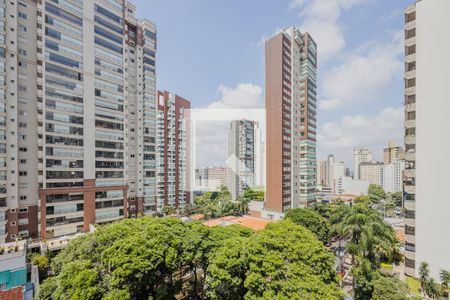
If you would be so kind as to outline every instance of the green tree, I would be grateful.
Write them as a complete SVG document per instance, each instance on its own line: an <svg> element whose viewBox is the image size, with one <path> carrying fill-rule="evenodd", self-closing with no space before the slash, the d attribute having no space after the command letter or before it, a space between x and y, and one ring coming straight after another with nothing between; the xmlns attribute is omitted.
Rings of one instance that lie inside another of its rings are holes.
<svg viewBox="0 0 450 300"><path fill-rule="evenodd" d="M382 260L392 261L396 253L398 253L398 241L392 227L385 223L378 213L369 207L364 203L358 203L353 206L350 211L341 224L343 234L351 236L346 246L348 253L352 255L353 275L353 288L356 294L361 293L365 295L371 295L370 285L364 286L358 283L358 289L356 289L357 280L371 283L372 271L378 269Z"/></svg>
<svg viewBox="0 0 450 300"><path fill-rule="evenodd" d="M425 286L425 294L429 297L433 299L438 299L441 295L441 288L434 278L430 278L426 281Z"/></svg>
<svg viewBox="0 0 450 300"><path fill-rule="evenodd" d="M330 233L330 226L326 219L322 217L319 213L314 210L306 208L298 208L294 209L291 209L287 211L285 215L285 219L288 219L299 225L301 225L305 227L315 234L318 239L324 243L328 241Z"/></svg>
<svg viewBox="0 0 450 300"><path fill-rule="evenodd" d="M212 256L207 278L207 299L339 299L341 295L337 277L333 268L334 258L316 238L311 232L289 220L268 224L265 230L255 233L249 238L236 238L227 240L222 247L216 249Z"/></svg>
<svg viewBox="0 0 450 300"><path fill-rule="evenodd" d="M440 276L442 292L443 295L448 298L449 295L448 291L450 283L450 272L445 270L441 270L440 272Z"/></svg>
<svg viewBox="0 0 450 300"><path fill-rule="evenodd" d="M396 207L398 207L402 206L403 196L402 192L396 192L391 194L392 199Z"/></svg>
<svg viewBox="0 0 450 300"><path fill-rule="evenodd" d="M373 204L377 204L381 202L381 200L385 199L386 198L386 194L382 187L378 185L374 184L370 184L368 190L368 197L371 203Z"/></svg>
<svg viewBox="0 0 450 300"><path fill-rule="evenodd" d="M372 300L400 300L409 299L409 293L408 286L403 282L398 279L381 275L378 275L372 282L373 287Z"/></svg>
<svg viewBox="0 0 450 300"><path fill-rule="evenodd" d="M419 267L419 279L422 293L425 294L425 287L430 278L430 274L429 265L427 262L421 262L421 263Z"/></svg>

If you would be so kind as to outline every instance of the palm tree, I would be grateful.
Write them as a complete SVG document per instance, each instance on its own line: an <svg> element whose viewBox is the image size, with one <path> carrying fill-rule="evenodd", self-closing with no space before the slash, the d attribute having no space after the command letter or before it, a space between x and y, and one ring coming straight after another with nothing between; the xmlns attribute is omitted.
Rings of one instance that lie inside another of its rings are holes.
<svg viewBox="0 0 450 300"><path fill-rule="evenodd" d="M440 273L441 286L442 290L442 295L448 299L449 297L448 288L449 290L450 278L450 272L445 270L441 270Z"/></svg>
<svg viewBox="0 0 450 300"><path fill-rule="evenodd" d="M394 253L398 250L398 242L396 238L395 233L391 227L385 223L378 213L374 210L369 208L366 203L357 203L352 208L350 212L344 219L342 223L342 231L345 236L350 235L350 239L347 245L347 252L352 255L352 267L355 268L359 266L359 261L363 261L367 260L373 269L377 268L383 258L392 258ZM355 276L353 276L353 289L355 292Z"/></svg>
<svg viewBox="0 0 450 300"><path fill-rule="evenodd" d="M441 295L441 290L439 285L435 280L434 278L429 278L429 279L425 284L425 291L427 296L433 299L436 299L440 297Z"/></svg>
<svg viewBox="0 0 450 300"><path fill-rule="evenodd" d="M422 294L426 295L425 294L425 288L426 284L429 280L430 274L429 265L427 262L423 262L420 264L419 271L419 278Z"/></svg>

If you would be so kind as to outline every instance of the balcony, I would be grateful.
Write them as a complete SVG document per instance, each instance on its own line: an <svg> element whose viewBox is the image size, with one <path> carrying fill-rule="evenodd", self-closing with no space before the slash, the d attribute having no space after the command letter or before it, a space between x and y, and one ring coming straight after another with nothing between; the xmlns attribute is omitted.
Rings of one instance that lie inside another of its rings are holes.
<svg viewBox="0 0 450 300"><path fill-rule="evenodd" d="M412 95L416 93L416 87L414 86L410 86L412 87L405 88L405 94L408 95Z"/></svg>
<svg viewBox="0 0 450 300"><path fill-rule="evenodd" d="M405 74L405 78L407 79L411 79L416 77L416 70L409 70L411 71L406 71Z"/></svg>
<svg viewBox="0 0 450 300"><path fill-rule="evenodd" d="M416 143L416 140L415 135L408 135L406 136L405 137L405 144L412 145Z"/></svg>
<svg viewBox="0 0 450 300"><path fill-rule="evenodd" d="M406 258L411 260L415 260L415 252L405 251L404 255L405 255ZM406 236L405 237L406 239Z"/></svg>
<svg viewBox="0 0 450 300"><path fill-rule="evenodd" d="M415 128L416 126L416 120L406 120L405 123L405 127L408 128Z"/></svg>
<svg viewBox="0 0 450 300"><path fill-rule="evenodd" d="M411 104L406 104L405 107L405 109L407 112L411 112L416 110L416 104L414 103L409 103Z"/></svg>
<svg viewBox="0 0 450 300"><path fill-rule="evenodd" d="M412 227L415 227L415 219L413 219L405 218L405 225Z"/></svg>
<svg viewBox="0 0 450 300"><path fill-rule="evenodd" d="M415 159L415 152L407 152L405 155L405 160L408 161L413 161L414 163Z"/></svg>
<svg viewBox="0 0 450 300"><path fill-rule="evenodd" d="M415 179L415 169L405 169L404 172L404 176L411 178L414 177Z"/></svg>
<svg viewBox="0 0 450 300"><path fill-rule="evenodd" d="M416 27L416 20L414 20L407 22L405 25L405 30L410 30Z"/></svg>
<svg viewBox="0 0 450 300"><path fill-rule="evenodd" d="M415 36L413 37L407 38L405 41L405 46L408 47L416 44L416 38Z"/></svg>
<svg viewBox="0 0 450 300"><path fill-rule="evenodd" d="M415 185L405 185L404 188L405 192L409 194L415 194ZM413 203L416 201L405 201L405 205L406 207L406 202L413 202ZM413 206L415 207L415 203ZM412 210L414 209L409 209L411 210ZM406 208L408 209L410 208Z"/></svg>
<svg viewBox="0 0 450 300"><path fill-rule="evenodd" d="M406 55L405 58L405 62L408 63L416 61L416 53L414 53L412 54Z"/></svg>
<svg viewBox="0 0 450 300"><path fill-rule="evenodd" d="M405 200L404 203L404 208L407 210L415 210L415 201L411 201ZM406 191L406 187L405 185L405 189ZM413 186L415 190L415 188L413 185L412 188Z"/></svg>

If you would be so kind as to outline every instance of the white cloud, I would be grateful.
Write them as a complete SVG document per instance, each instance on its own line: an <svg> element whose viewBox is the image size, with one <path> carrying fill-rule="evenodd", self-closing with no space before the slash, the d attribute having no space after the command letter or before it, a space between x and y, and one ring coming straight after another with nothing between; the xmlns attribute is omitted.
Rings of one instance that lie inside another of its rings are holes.
<svg viewBox="0 0 450 300"><path fill-rule="evenodd" d="M264 104L262 94L262 88L257 85L245 83L241 83L233 88L222 85L219 86L218 91L221 98L218 100L209 104L207 108L261 108Z"/></svg>
<svg viewBox="0 0 450 300"><path fill-rule="evenodd" d="M332 98L337 103L343 104L367 102L379 99L386 88L395 80L401 78L403 70L402 55L403 51L401 37L397 32L388 43L378 45L373 42L369 42L362 45L351 54L347 55L342 63L325 73L321 86L322 90L321 96L327 99Z"/></svg>
<svg viewBox="0 0 450 300"><path fill-rule="evenodd" d="M325 61L331 58L340 52L346 45L342 27L339 21L339 19L343 10L347 10L356 5L371 2L368 0L292 0L289 5L289 9L297 8L301 9L300 15L304 23L300 27L301 29L310 33L318 44L319 60Z"/></svg>
<svg viewBox="0 0 450 300"><path fill-rule="evenodd" d="M332 110L340 107L344 104L342 100L338 99L332 99L328 100L320 100L319 103L319 108L323 110Z"/></svg>
<svg viewBox="0 0 450 300"><path fill-rule="evenodd" d="M404 107L395 108L389 107L384 109L375 116L365 116L361 115L351 116L343 116L340 120L326 123L319 128L318 137L318 147L320 151L320 157L325 157L328 153L333 153L340 159L345 159L349 164L351 160L351 150L355 147L367 147L372 150L381 151L381 145L385 145L388 141L393 140L401 144L403 136Z"/></svg>
<svg viewBox="0 0 450 300"><path fill-rule="evenodd" d="M256 117L260 114L260 110L250 110L253 108L264 108L263 93L261 86L245 83L241 83L234 87L230 87L221 85L218 88L219 99L209 104L206 109L201 111L197 117L200 119L215 119L210 116L205 117L205 114L211 114L215 115L220 114L220 109L224 109L223 114L217 117L217 121L201 121L196 123L196 161L197 167L212 166L224 166L227 159L227 132L231 120L221 121L228 118L232 115L244 115L248 118Z"/></svg>

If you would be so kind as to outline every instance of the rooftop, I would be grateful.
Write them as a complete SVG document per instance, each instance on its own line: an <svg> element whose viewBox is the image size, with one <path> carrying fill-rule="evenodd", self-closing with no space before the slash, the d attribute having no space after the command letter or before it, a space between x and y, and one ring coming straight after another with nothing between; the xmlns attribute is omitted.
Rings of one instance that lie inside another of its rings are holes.
<svg viewBox="0 0 450 300"><path fill-rule="evenodd" d="M265 228L267 224L274 221L248 216L239 217L231 216L221 218L213 219L204 222L203 224L210 227L218 226L236 225L240 225L257 231L261 230Z"/></svg>

